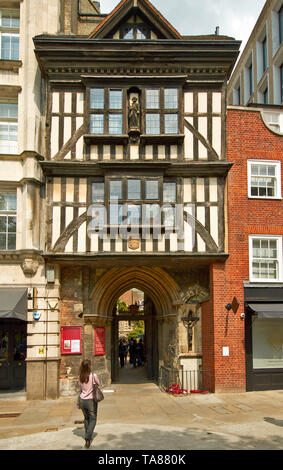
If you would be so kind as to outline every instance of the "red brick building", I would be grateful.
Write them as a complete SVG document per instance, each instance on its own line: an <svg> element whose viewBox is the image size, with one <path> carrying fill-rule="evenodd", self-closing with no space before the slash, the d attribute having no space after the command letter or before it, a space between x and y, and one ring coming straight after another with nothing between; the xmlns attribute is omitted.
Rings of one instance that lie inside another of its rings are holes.
<svg viewBox="0 0 283 470"><path fill-rule="evenodd" d="M203 304L203 329L207 340L203 347L203 367L214 371L215 390L256 390L282 388L283 382L283 286L282 253L283 219L282 184L283 136L267 125L264 119L264 110L257 108L231 108L227 111L227 160L234 164L228 175L226 190L228 234L226 251L230 252L226 263L216 263L211 266L210 273L211 296L209 301ZM238 300L239 306L235 313L231 305L234 297Z"/></svg>

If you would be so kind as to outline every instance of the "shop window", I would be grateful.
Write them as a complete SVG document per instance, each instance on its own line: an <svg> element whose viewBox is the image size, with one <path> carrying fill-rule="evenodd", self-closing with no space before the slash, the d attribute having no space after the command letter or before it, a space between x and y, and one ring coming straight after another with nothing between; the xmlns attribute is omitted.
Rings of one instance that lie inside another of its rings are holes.
<svg viewBox="0 0 283 470"><path fill-rule="evenodd" d="M250 245L249 249L250 263L250 281L262 281L267 282L282 281L282 236L250 236L249 241Z"/></svg>
<svg viewBox="0 0 283 470"><path fill-rule="evenodd" d="M262 198L281 198L281 167L280 162L265 161L255 160L249 160L248 163L248 191L249 197Z"/></svg>
<svg viewBox="0 0 283 470"><path fill-rule="evenodd" d="M252 335L253 353L253 369L266 369L283 368L283 318L254 318L253 321Z"/></svg>

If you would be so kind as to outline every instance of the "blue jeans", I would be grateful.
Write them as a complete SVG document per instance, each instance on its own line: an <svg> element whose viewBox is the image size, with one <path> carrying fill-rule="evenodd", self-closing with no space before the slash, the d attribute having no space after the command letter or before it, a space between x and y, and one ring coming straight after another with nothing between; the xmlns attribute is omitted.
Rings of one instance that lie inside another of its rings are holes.
<svg viewBox="0 0 283 470"><path fill-rule="evenodd" d="M80 397L80 406L82 410L84 416L85 438L87 440L91 441L93 432L96 425L97 417L97 406L98 404L91 399L81 399Z"/></svg>

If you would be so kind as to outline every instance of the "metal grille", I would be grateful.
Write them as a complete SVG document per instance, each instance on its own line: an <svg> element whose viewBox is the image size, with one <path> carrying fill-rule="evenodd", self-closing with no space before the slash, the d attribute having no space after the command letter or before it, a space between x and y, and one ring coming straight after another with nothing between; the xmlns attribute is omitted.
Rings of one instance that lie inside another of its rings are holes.
<svg viewBox="0 0 283 470"><path fill-rule="evenodd" d="M181 389L187 390L189 392L194 391L198 391L202 392L207 391L211 393L212 391L212 380L210 371L205 371L201 369L197 370L185 370L170 369L163 366L160 368L159 381L159 386L164 389L168 390L173 384L178 386L180 390Z"/></svg>

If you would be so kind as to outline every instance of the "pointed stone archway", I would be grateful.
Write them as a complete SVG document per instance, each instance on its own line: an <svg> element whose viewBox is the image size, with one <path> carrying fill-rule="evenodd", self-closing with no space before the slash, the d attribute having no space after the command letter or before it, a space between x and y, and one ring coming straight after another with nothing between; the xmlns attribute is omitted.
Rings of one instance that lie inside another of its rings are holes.
<svg viewBox="0 0 283 470"><path fill-rule="evenodd" d="M106 272L97 282L91 294L92 304L91 309L95 324L101 324L102 321L107 325L109 341L107 355L110 360L108 362L108 373L113 382L118 381L119 377L118 356L118 324L119 318L115 316L115 309L117 301L123 293L132 288L136 288L144 292L147 297L151 299L153 306L152 310L150 314L145 315L144 319L146 324L147 338L147 352L148 362L147 366L148 378L157 380L159 367L168 359L167 354L168 344L174 340L174 335L177 335L178 313L178 307L182 294L181 290L172 277L165 271L158 267L115 267Z"/></svg>

